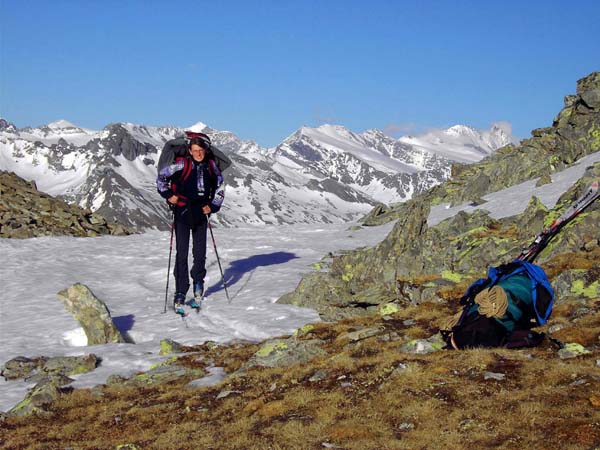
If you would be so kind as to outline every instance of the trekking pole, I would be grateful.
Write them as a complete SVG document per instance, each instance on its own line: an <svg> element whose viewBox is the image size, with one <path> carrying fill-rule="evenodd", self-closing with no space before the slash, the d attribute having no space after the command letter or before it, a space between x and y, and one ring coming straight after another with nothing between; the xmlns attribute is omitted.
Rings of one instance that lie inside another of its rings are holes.
<svg viewBox="0 0 600 450"><path fill-rule="evenodd" d="M163 313L166 313L167 309L167 302L168 292L170 273L171 260L173 244L173 240L175 221L174 217L171 225L170 240L169 261L168 263L167 278L165 296L164 310Z"/></svg>
<svg viewBox="0 0 600 450"><path fill-rule="evenodd" d="M214 248L215 253L220 271L222 278L222 280L228 302L229 304L231 301L228 292L220 260L218 253L216 244L210 220L209 215L207 215L207 222L210 232Z"/></svg>

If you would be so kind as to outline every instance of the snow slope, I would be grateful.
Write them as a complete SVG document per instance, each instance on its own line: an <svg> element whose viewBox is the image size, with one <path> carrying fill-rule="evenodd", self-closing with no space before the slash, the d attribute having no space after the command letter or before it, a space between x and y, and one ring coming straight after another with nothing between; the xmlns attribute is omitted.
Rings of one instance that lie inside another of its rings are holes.
<svg viewBox="0 0 600 450"><path fill-rule="evenodd" d="M164 358L158 355L160 339L169 338L185 344L195 344L207 341L226 342L236 339L259 340L292 332L303 324L320 320L314 310L273 303L282 295L294 289L304 273L327 252L375 244L385 237L393 225L346 232L347 225L268 226L233 228L215 228L214 232L231 300L229 304L219 281L221 277L212 247L207 250L207 298L205 307L198 315L194 312L184 321L170 310L163 315L169 248L169 233L156 231L124 237L75 238L55 237L20 240L0 239L0 249L5 263L0 266L0 277L3 281L3 293L0 304L0 365L16 356L49 356L95 354L103 359L102 365L91 373L77 376L74 386L91 386L104 382L110 374L130 375L148 368ZM81 328L56 297L55 293L77 282L85 284L107 304L116 323L136 344L117 344L89 346ZM0 377L0 411L8 410L24 397L31 383L15 381L8 382ZM172 301L174 282L171 278L168 304Z"/></svg>

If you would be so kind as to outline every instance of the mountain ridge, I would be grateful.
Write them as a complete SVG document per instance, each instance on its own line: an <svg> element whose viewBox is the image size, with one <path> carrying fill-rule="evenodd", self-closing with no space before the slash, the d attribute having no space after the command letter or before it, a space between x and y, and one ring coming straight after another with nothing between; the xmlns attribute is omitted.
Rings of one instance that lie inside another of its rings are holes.
<svg viewBox="0 0 600 450"><path fill-rule="evenodd" d="M273 223L327 223L349 221L363 215L377 204L401 202L449 177L452 160L403 144L379 131L356 133L340 125L324 125L315 128L301 127L275 148L264 148L252 141L244 141L231 132L212 129L202 121L189 127L209 134L216 146L230 156L234 164L225 174L226 186L226 203L216 219L223 225ZM156 167L159 153L165 142L183 133L183 129L175 126L151 126L129 123L111 123L99 131L85 129L63 119L35 128L29 127L18 129L4 119L5 124L0 129L0 169L14 172L25 179L35 181L40 190L97 212L138 231L150 228L167 229L170 222L169 211L155 191ZM496 148L488 147L486 152L491 153ZM508 143L508 137L499 137Z"/></svg>

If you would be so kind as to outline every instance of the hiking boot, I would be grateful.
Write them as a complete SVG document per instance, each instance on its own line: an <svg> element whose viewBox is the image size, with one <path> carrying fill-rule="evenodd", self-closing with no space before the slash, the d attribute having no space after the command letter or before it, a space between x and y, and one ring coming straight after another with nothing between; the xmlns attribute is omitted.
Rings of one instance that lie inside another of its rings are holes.
<svg viewBox="0 0 600 450"><path fill-rule="evenodd" d="M489 289L485 289L475 296L475 303L479 304L478 309L479 313L489 318L493 317L496 318L502 318L506 312L508 304L508 299L505 290L497 285Z"/></svg>
<svg viewBox="0 0 600 450"><path fill-rule="evenodd" d="M200 299L203 298L204 294L204 285L202 281L198 281L200 282L194 282L194 296L196 299Z"/></svg>
<svg viewBox="0 0 600 450"><path fill-rule="evenodd" d="M185 299L185 294L181 293L176 293L174 297L174 310L177 314L184 315L185 315L184 305Z"/></svg>
<svg viewBox="0 0 600 450"><path fill-rule="evenodd" d="M189 306L192 308L197 310L197 313L201 308L201 298L194 298L189 302Z"/></svg>

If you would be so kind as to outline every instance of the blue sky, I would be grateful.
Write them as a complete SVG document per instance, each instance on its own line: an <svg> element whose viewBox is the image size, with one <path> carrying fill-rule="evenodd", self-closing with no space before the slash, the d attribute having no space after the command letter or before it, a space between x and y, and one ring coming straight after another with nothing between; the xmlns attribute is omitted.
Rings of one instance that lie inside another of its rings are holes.
<svg viewBox="0 0 600 450"><path fill-rule="evenodd" d="M549 125L562 106L564 95L575 93L576 80L600 68L600 1L578 1L352 1L234 1L82 0L26 1L0 0L0 115L19 127L36 126L63 118L83 127L99 129L112 122L188 126L201 121L217 129L227 130L265 146L274 146L302 125L341 124L357 132L372 128L383 129L396 136L463 124L485 129L495 122L510 122L517 137L527 137L532 129Z"/></svg>

